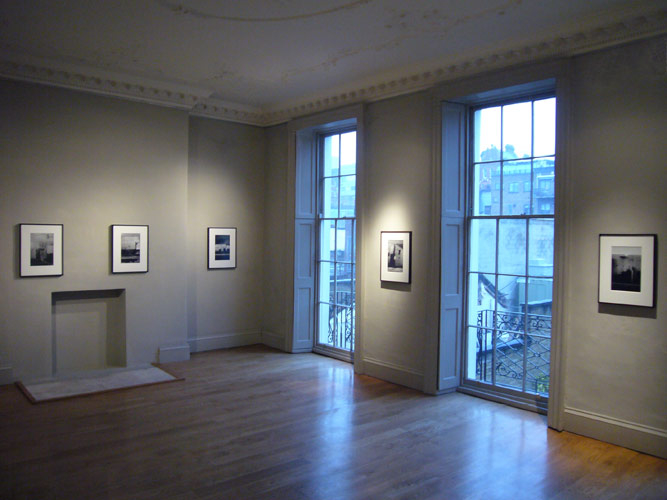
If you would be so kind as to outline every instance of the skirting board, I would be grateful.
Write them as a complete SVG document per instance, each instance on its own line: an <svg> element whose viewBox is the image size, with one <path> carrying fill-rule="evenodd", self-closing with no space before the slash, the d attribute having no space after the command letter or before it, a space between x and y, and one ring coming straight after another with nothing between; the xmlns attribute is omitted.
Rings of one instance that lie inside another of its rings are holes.
<svg viewBox="0 0 667 500"><path fill-rule="evenodd" d="M371 358L365 357L363 359L364 374L371 376L400 385L422 391L424 386L424 374L408 368Z"/></svg>
<svg viewBox="0 0 667 500"><path fill-rule="evenodd" d="M272 332L263 331L261 335L261 343L267 346L284 351L285 349L285 341L284 337L276 334Z"/></svg>
<svg viewBox="0 0 667 500"><path fill-rule="evenodd" d="M178 346L160 347L158 350L158 362L162 364L166 363L182 361L186 361L190 359L190 346L187 344Z"/></svg>
<svg viewBox="0 0 667 500"><path fill-rule="evenodd" d="M564 430L570 432L600 440L645 453L667 459L667 431L606 416L578 409L566 407L564 411Z"/></svg>
<svg viewBox="0 0 667 500"><path fill-rule="evenodd" d="M262 343L262 334L258 331L253 331L249 332L233 333L222 334L214 336L200 337L192 339L187 339L190 346L190 352L200 352L212 350L229 348Z"/></svg>
<svg viewBox="0 0 667 500"><path fill-rule="evenodd" d="M11 366L6 366L8 367L0 367L0 385L4 385L13 383L14 382L13 377L13 372Z"/></svg>

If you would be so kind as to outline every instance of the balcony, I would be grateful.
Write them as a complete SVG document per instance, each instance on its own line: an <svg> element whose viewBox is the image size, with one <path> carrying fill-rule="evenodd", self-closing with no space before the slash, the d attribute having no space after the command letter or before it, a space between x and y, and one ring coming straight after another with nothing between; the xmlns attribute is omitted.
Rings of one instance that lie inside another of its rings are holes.
<svg viewBox="0 0 667 500"><path fill-rule="evenodd" d="M479 310L477 317L476 372L477 380L528 392L544 395L548 395L549 387L549 373L551 330L551 316L547 315L489 310Z"/></svg>
<svg viewBox="0 0 667 500"><path fill-rule="evenodd" d="M326 340L322 339L319 341L331 347L348 351L354 351L355 315L355 297L354 292L346 291L337 291L335 295L336 299L336 305L331 304L328 308L328 324Z"/></svg>

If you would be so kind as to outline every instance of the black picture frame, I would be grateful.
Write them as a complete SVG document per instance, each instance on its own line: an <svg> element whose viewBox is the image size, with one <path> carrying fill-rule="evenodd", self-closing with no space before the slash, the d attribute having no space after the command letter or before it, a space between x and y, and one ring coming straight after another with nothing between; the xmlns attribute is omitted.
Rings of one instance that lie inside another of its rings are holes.
<svg viewBox="0 0 667 500"><path fill-rule="evenodd" d="M207 267L210 270L225 269L235 269L237 266L237 227L208 227L207 232Z"/></svg>
<svg viewBox="0 0 667 500"><path fill-rule="evenodd" d="M23 223L19 225L19 276L23 278L34 277L57 277L64 275L64 224L45 224Z"/></svg>
<svg viewBox="0 0 667 500"><path fill-rule="evenodd" d="M381 231L381 240L380 245L381 249L380 256L381 267L380 278L382 282L390 282L410 284L411 282L412 238L412 231Z"/></svg>
<svg viewBox="0 0 667 500"><path fill-rule="evenodd" d="M655 295L657 276L655 267L657 248L657 234L599 234L599 269L598 302L602 303L617 304L651 308L655 307Z"/></svg>
<svg viewBox="0 0 667 500"><path fill-rule="evenodd" d="M149 225L122 225L118 224L111 226L111 270L112 274L134 273L147 273L149 269Z"/></svg>

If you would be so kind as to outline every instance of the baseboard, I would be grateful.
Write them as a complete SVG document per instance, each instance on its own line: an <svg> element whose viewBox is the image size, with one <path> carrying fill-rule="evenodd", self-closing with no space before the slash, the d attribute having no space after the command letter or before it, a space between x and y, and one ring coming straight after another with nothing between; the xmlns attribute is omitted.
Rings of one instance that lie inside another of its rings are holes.
<svg viewBox="0 0 667 500"><path fill-rule="evenodd" d="M261 336L261 343L269 347L285 351L285 338L272 332L266 331L262 331Z"/></svg>
<svg viewBox="0 0 667 500"><path fill-rule="evenodd" d="M259 331L249 331L247 332L226 333L218 335L203 337L199 337L192 339L187 339L190 346L190 351L194 353L199 352L237 347L262 343L262 333Z"/></svg>
<svg viewBox="0 0 667 500"><path fill-rule="evenodd" d="M564 411L564 430L621 446L645 453L667 459L667 430L656 428L578 409L566 407Z"/></svg>
<svg viewBox="0 0 667 500"><path fill-rule="evenodd" d="M424 374L409 368L367 357L363 357L364 374L368 375L393 383L415 389L419 391L423 391L424 383Z"/></svg>
<svg viewBox="0 0 667 500"><path fill-rule="evenodd" d="M522 409L539 413L547 416L547 400L543 398L535 397L522 396L518 394L507 392L500 390L493 390L485 388L482 384L464 384L455 389L457 391L466 394Z"/></svg>
<svg viewBox="0 0 667 500"><path fill-rule="evenodd" d="M4 367L0 367L0 385L4 385L13 383L14 381L13 375L13 371L11 366L6 366Z"/></svg>
<svg viewBox="0 0 667 500"><path fill-rule="evenodd" d="M190 347L187 343L183 345L175 346L160 347L158 350L158 363L166 363L182 361L186 361L190 359Z"/></svg>

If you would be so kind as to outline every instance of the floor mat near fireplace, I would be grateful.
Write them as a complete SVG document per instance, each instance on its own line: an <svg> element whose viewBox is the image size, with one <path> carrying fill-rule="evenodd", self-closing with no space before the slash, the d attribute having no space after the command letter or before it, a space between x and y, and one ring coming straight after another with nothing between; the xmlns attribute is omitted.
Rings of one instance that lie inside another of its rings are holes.
<svg viewBox="0 0 667 500"><path fill-rule="evenodd" d="M149 385L183 380L155 366L148 366L139 368L106 370L95 374L73 375L65 378L53 379L32 383L17 382L18 386L31 402L37 403L94 394Z"/></svg>

